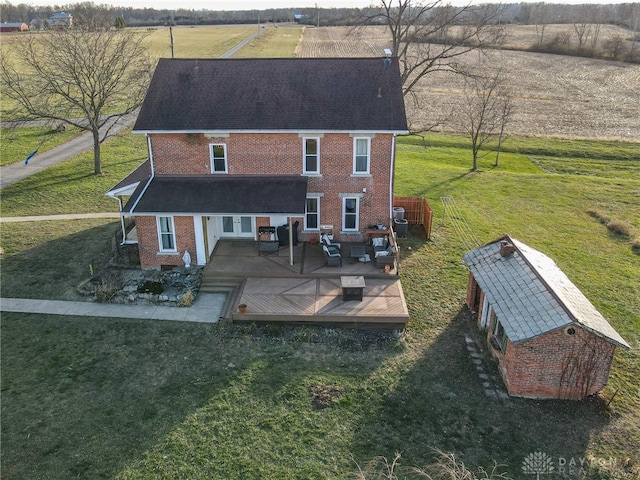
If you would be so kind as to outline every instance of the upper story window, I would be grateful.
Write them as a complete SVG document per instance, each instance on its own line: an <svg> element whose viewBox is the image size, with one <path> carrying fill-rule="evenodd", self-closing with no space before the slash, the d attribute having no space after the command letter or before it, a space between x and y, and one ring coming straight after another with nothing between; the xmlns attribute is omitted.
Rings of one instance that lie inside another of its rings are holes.
<svg viewBox="0 0 640 480"><path fill-rule="evenodd" d="M211 173L228 173L227 163L227 159L226 144L210 144L210 153L211 169Z"/></svg>
<svg viewBox="0 0 640 480"><path fill-rule="evenodd" d="M160 252L176 252L175 230L174 225L173 217L157 217L157 226L160 250Z"/></svg>
<svg viewBox="0 0 640 480"><path fill-rule="evenodd" d="M320 174L319 157L319 148L320 138L304 138L303 141L303 174Z"/></svg>
<svg viewBox="0 0 640 480"><path fill-rule="evenodd" d="M356 174L370 174L370 152L371 138L360 138L356 137L354 140L354 150L353 173Z"/></svg>

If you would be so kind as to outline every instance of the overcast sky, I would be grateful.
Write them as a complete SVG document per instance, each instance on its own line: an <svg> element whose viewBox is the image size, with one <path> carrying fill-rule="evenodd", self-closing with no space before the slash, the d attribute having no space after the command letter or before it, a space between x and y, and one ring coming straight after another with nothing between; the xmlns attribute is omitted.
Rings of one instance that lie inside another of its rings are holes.
<svg viewBox="0 0 640 480"><path fill-rule="evenodd" d="M241 0L191 0L187 1L181 0L120 0L110 1L94 0L95 4L109 4L118 6L142 8L146 7L158 9L174 9L183 8L197 10L203 9L212 10L243 10L279 8L312 7L316 5L322 8L363 7L379 3L374 0ZM73 4L79 2L59 0L9 0L14 4L24 3L34 5L59 5L67 3ZM624 3L623 1L581 0L562 0L555 2L551 0L546 3L575 4L583 4L588 3L601 4ZM473 0L473 3L517 3L521 0L485 1ZM465 5L467 0L444 0L444 3L450 3L454 5Z"/></svg>

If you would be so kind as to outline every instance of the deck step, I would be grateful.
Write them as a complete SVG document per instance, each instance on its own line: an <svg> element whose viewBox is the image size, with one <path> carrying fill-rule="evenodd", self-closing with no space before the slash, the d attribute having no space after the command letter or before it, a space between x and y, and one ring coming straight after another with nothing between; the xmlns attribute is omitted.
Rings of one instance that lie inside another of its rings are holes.
<svg viewBox="0 0 640 480"><path fill-rule="evenodd" d="M246 278L242 277L210 275L205 274L202 278L200 292L207 293L227 293L227 298L221 314L221 318L230 319L232 315L236 310L246 283Z"/></svg>

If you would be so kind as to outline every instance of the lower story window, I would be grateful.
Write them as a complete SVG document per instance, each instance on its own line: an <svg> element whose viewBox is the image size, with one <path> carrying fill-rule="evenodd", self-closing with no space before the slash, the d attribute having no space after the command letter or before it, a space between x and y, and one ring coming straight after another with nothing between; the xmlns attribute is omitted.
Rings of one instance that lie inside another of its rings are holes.
<svg viewBox="0 0 640 480"><path fill-rule="evenodd" d="M162 252L175 252L176 251L175 233L173 217L157 217L158 230L160 250Z"/></svg>
<svg viewBox="0 0 640 480"><path fill-rule="evenodd" d="M304 230L319 230L319 219L320 199L317 197L310 197L306 199L305 214L305 221Z"/></svg>
<svg viewBox="0 0 640 480"><path fill-rule="evenodd" d="M359 227L358 223L359 213L359 199L356 197L343 197L343 231L357 231Z"/></svg>

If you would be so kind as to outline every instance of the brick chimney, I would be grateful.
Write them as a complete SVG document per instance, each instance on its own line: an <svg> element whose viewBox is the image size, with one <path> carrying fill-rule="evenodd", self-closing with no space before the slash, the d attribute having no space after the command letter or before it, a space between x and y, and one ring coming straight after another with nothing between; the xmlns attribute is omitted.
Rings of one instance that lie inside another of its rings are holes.
<svg viewBox="0 0 640 480"><path fill-rule="evenodd" d="M511 256L514 252L515 250L515 246L511 243L507 241L504 240L500 242L500 253L502 257L507 257Z"/></svg>

